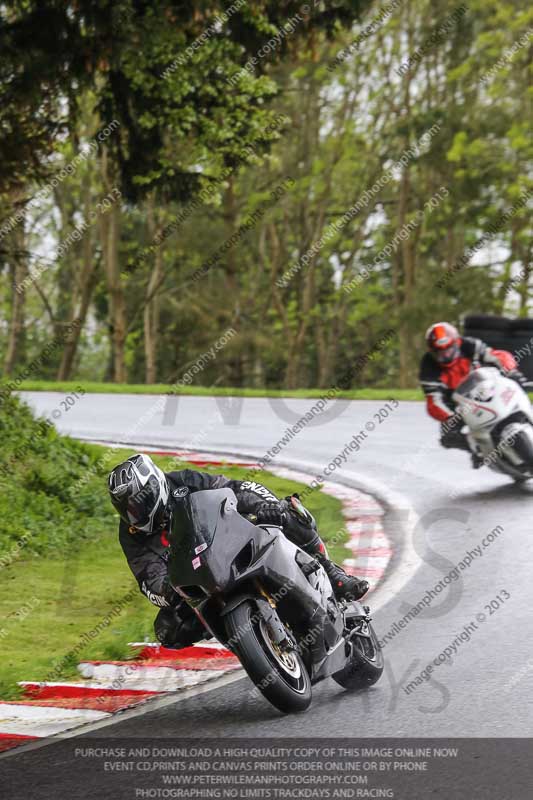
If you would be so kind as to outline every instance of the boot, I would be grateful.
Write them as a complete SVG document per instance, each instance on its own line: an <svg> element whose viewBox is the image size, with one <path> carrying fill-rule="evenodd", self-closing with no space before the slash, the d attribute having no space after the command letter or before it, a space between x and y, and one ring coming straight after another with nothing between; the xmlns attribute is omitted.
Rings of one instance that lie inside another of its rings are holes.
<svg viewBox="0 0 533 800"><path fill-rule="evenodd" d="M320 537L316 534L313 540L304 548L307 552L312 553L323 567L330 581L336 599L349 601L359 599L365 595L369 589L369 585L366 580L347 575L345 571L329 559L326 548Z"/></svg>
<svg viewBox="0 0 533 800"><path fill-rule="evenodd" d="M202 639L207 632L201 622L184 601L180 601L177 606L161 608L154 621L154 631L157 639L164 647L177 650L192 645Z"/></svg>
<svg viewBox="0 0 533 800"><path fill-rule="evenodd" d="M347 575L344 570L329 559L326 548L317 531L315 521L306 509L302 506L297 495L285 499L289 505L289 514L283 530L290 540L297 544L306 552L315 557L323 567L330 581L336 599L349 601L361 598L369 589L368 581Z"/></svg>
<svg viewBox="0 0 533 800"><path fill-rule="evenodd" d="M366 594L369 588L369 584L366 580L357 578L349 575L340 567L324 555L320 553L317 557L327 574L332 586L336 600L343 600L347 601L358 600Z"/></svg>

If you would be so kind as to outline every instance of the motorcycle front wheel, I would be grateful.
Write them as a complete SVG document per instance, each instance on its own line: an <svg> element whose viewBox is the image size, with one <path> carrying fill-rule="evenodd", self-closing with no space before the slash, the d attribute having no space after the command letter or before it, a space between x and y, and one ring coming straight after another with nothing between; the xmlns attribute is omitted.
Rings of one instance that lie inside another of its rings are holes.
<svg viewBox="0 0 533 800"><path fill-rule="evenodd" d="M312 698L311 682L307 670L299 653L295 650L285 650L280 648L273 639L256 605L251 601L244 601L226 616L226 628L231 647L241 662L247 673L256 687L270 703L283 713L300 712L308 709Z"/></svg>
<svg viewBox="0 0 533 800"><path fill-rule="evenodd" d="M355 634L352 638L352 652L351 657L343 669L332 675L333 679L345 689L351 691L355 691L367 688L378 681L384 671L384 663L382 651L379 645L377 636L371 624L368 624L369 637Z"/></svg>
<svg viewBox="0 0 533 800"><path fill-rule="evenodd" d="M530 470L533 468L533 445L530 438L525 431L520 431L514 436L513 448L518 455ZM529 475L520 480L529 479Z"/></svg>

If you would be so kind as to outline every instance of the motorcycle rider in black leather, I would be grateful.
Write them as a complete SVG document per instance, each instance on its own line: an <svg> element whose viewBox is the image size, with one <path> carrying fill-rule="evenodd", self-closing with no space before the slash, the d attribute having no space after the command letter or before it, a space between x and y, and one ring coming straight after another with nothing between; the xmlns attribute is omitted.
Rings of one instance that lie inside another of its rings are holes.
<svg viewBox="0 0 533 800"><path fill-rule="evenodd" d="M239 513L255 515L258 523L280 526L287 537L305 551L315 556L325 569L337 599L358 599L368 592L368 582L348 575L328 558L326 549L318 533L314 519L294 496L281 501L262 484L250 480L242 481L187 469L165 473L157 467L148 455L137 454L115 467L109 475L109 489L111 502L120 515L119 540L131 570L138 582L141 591L152 603L160 608L154 623L155 634L159 642L166 647L181 648L192 644L208 634L190 607L170 586L168 576L169 543L168 539L174 498L184 486L191 492L209 489L231 488L237 497Z"/></svg>

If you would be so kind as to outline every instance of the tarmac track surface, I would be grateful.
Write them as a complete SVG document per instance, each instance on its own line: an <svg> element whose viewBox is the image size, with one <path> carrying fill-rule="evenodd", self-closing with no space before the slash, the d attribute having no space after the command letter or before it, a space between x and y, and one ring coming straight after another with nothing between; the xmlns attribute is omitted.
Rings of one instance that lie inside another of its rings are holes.
<svg viewBox="0 0 533 800"><path fill-rule="evenodd" d="M95 737L215 737L219 739L266 737L532 737L533 655L531 641L531 608L533 604L531 511L533 500L529 487L520 487L485 468L473 471L467 453L443 450L437 443L438 429L419 403L403 402L385 416L386 402L337 401L282 448L280 460L301 459L328 465L357 433L360 445L331 477L342 476L343 469L356 472L404 495L420 518L412 542L422 560L419 569L397 595L392 593L376 614L373 621L380 637L390 634L385 646L386 671L380 683L364 694L348 695L329 679L315 687L313 703L305 715L283 717L254 693L248 677L229 685L88 734ZM173 408L160 412L133 434L135 423L158 399L152 396L86 395L56 421L58 429L71 435L102 440L251 453L260 458L280 439L286 429L309 410L316 401L191 397L179 397L175 423L170 425ZM9 771L22 767L36 774L49 774L57 751L58 780L68 772L63 746L57 745L10 757L0 765ZM25 393L25 398L39 413L49 416L63 396L50 393ZM435 591L429 607L392 633L392 627L430 591ZM434 587L476 548L471 562L437 594ZM404 687L432 663L434 672L408 692ZM452 656L437 665L433 661L456 641ZM66 785L56 796L75 796ZM106 798L104 783L97 789Z"/></svg>

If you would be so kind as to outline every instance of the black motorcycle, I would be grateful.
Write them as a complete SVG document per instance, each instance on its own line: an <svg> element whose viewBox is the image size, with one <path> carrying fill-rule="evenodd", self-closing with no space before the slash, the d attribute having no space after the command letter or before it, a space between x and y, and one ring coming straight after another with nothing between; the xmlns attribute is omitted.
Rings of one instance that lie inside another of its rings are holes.
<svg viewBox="0 0 533 800"><path fill-rule="evenodd" d="M312 685L329 676L347 690L358 690L375 684L383 672L383 659L376 635L370 623L369 608L356 601L339 603L334 597L329 579L319 562L287 539L279 527L255 524L237 512L237 499L231 489L201 491L191 494L185 488L176 499L170 536L169 576L172 586L186 600L208 631L237 656L256 687L281 712L303 711L311 704Z"/></svg>

